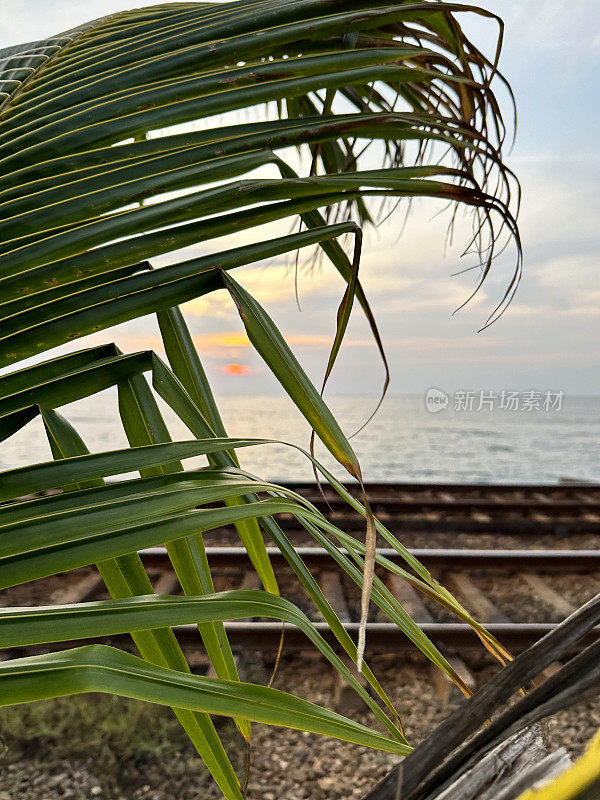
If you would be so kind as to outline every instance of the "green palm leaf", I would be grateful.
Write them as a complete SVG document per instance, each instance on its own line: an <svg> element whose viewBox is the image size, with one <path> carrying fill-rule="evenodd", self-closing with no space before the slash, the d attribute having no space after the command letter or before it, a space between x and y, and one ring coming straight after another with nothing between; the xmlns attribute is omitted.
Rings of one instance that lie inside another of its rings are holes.
<svg viewBox="0 0 600 800"><path fill-rule="evenodd" d="M466 11L502 24L491 12L450 2L369 2L358 0L239 0L225 3L171 3L114 14L44 40L0 50L0 367L11 367L0 376L0 440L6 440L41 413L55 460L8 470L0 475L0 560L3 588L95 562L114 600L77 607L5 610L0 616L0 645L53 642L57 636L81 638L96 624L101 633L130 632L144 661L110 648L90 647L0 664L0 683L12 703L88 691L108 691L172 706L228 800L242 800L243 791L209 717L213 713L232 716L248 739L252 720L309 730L404 754L410 750L396 728L304 618L279 592L263 539L263 532L279 547L347 653L356 660L358 650L275 519L278 512L292 513L359 585L374 565L371 549L336 528L299 496L241 471L236 449L270 443L269 439L229 438L178 304L226 287L239 309L252 343L334 456L357 477L361 469L348 440L262 306L231 278L233 269L315 246L341 276L343 298L326 375L336 360L356 297L388 369L373 313L358 278L358 247L350 260L342 238L377 220L371 200L381 197L387 206L421 195L471 206L485 279L501 237L514 237L517 248L516 270L497 313L509 302L520 274L516 184L501 155L506 129L494 89L498 52L487 58L464 33L459 20ZM258 610L301 627L354 687L391 734L385 736L291 696L238 682L222 620ZM232 522L269 594L215 594L200 533ZM118 389L120 417L130 448L90 455L78 432L55 409L110 387ZM156 313L169 366L153 352L123 353L109 343L18 368L19 362L116 324ZM417 575L378 560L472 624L491 648L497 644L378 521L377 530L400 552ZM164 543L188 598L155 598L137 550ZM196 622L219 679L192 677L171 625ZM372 597L436 664L457 680L448 664L377 578ZM154 395L163 398L195 439L173 442ZM262 241L259 227L282 220L301 221L298 232ZM252 240L245 246L220 250L218 239L245 230ZM359 512L368 514L335 478L314 461L321 473ZM201 243L204 254L195 258L152 260ZM392 716L393 706L366 664L364 674ZM182 462L202 455L208 466L185 471ZM296 148L310 169L292 166L288 148ZM362 155L373 142L381 155L377 166ZM52 489L61 493L27 500L19 497ZM254 116L242 123L234 113L249 108ZM114 478L128 472L140 473L136 479Z"/></svg>
<svg viewBox="0 0 600 800"><path fill-rule="evenodd" d="M403 742L385 736L362 725L293 695L258 685L204 678L152 665L124 652L102 645L91 645L60 653L13 660L0 665L1 705L10 705L87 692L105 692L198 712L227 716L236 716L246 720L309 731L407 756L412 748Z"/></svg>
<svg viewBox="0 0 600 800"><path fill-rule="evenodd" d="M117 600L48 607L4 609L0 615L0 647L63 641L86 638L93 625L97 636L110 636L121 633L153 630L164 625L204 625L220 621L256 616L278 619L298 627L358 693L378 718L398 740L406 744L404 738L301 611L289 601L264 592L245 590L239 590L197 597L144 596Z"/></svg>

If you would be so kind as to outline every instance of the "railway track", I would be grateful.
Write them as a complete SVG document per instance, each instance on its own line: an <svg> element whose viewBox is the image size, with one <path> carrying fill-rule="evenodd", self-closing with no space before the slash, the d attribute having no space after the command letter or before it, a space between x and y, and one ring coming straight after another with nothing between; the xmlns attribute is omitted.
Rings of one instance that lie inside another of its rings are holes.
<svg viewBox="0 0 600 800"><path fill-rule="evenodd" d="M600 550L564 551L512 550L503 551L477 550L411 549L412 553L435 575L447 578L450 586L479 618L484 620L488 629L511 650L518 652L531 645L555 627L553 622L514 622L474 582L471 575L511 575L542 597L543 602L549 605L558 621L575 609L552 586L551 575L587 575L595 573L600 577ZM434 642L445 649L463 650L470 647L481 647L480 641L469 626L459 622L437 621L418 594L398 576L388 574L385 582ZM340 576L336 563L325 549L299 546L298 552L311 571L319 576L323 591L349 633L355 638L358 631L358 611L348 596L351 585ZM268 650L277 647L281 633L281 623L260 620L225 623L229 636L235 647ZM208 561L215 576L227 570L242 579L238 585L257 589L260 583L252 571L248 571L249 563L244 549L233 547L212 547L207 549ZM368 648L371 653L392 652L412 649L414 646L395 624L373 620L368 623ZM161 577L170 575L166 553L160 548L142 552L142 558L147 568L156 570ZM306 650L307 643L302 633L287 626L284 644L287 650ZM287 562L276 548L267 548L278 575L286 574ZM380 548L378 552L394 564L407 566L400 555L390 548ZM333 647L336 643L326 624L317 620L313 623ZM192 626L178 630L182 639L194 638L195 632ZM600 635L600 628L589 636L590 641Z"/></svg>
<svg viewBox="0 0 600 800"><path fill-rule="evenodd" d="M508 550L409 548L409 552L421 561L424 566L433 572L458 570L509 571L527 571L534 570L546 573L585 573L600 569L600 550ZM242 547L207 547L208 561L213 569L232 568L242 570L249 565L247 554ZM327 551L318 547L301 546L296 550L310 569L331 569L334 562ZM168 558L164 548L151 548L141 552L142 559L146 566L160 571L168 569ZM277 548L267 546L267 552L274 568L287 567L287 560ZM405 566L404 559L393 548L378 548L378 554L395 564ZM341 552L348 553L342 547Z"/></svg>
<svg viewBox="0 0 600 800"><path fill-rule="evenodd" d="M600 589L600 549L488 549L423 547L410 549L429 571L451 589L471 612L514 653L522 650L550 631L554 625ZM429 525L434 533L479 525L484 530L513 531L519 524L532 534L545 535L549 530L600 531L600 485L518 486L374 484L367 488L374 510L396 534L406 526ZM397 575L385 573L386 584L432 640L446 652L482 648L479 640L468 625L438 615L436 609ZM358 630L357 587L344 575L329 554L321 548L300 544L297 551L317 579L347 631L355 638ZM217 590L261 587L244 550L234 545L207 546L207 553ZM260 619L226 622L226 628L233 647L238 650L254 650L274 654L280 641L281 623ZM100 577L89 568L63 576L64 582L52 589L52 602L83 602L106 597ZM325 498L310 484L293 484L292 488L322 509L343 529L363 528L365 521L330 490L325 490ZM316 627L332 645L336 644L279 551L271 547L267 550L287 596L310 615ZM367 644L369 653L397 653L414 647L396 625L375 617L369 621ZM159 594L176 594L182 592L163 548L152 548L140 554ZM301 633L287 625L285 636L285 651L304 651L311 646ZM191 625L175 629L185 648L199 648L198 630ZM515 617L511 603L499 602L496 583L523 607ZM235 541L235 535L229 528L211 532L206 541ZM386 546L377 551L392 563L406 566L398 553ZM583 589L577 599L565 595L564 582L570 576L569 584ZM293 534L295 521L280 517L279 522ZM44 603L43 581L36 581L42 593L34 602ZM126 643L128 637L113 637L113 643ZM600 636L599 628L590 634L590 640ZM1 601L9 605L11 590Z"/></svg>
<svg viewBox="0 0 600 800"><path fill-rule="evenodd" d="M394 532L403 533L412 531L479 534L503 534L529 538L546 535L593 534L600 533L600 484L519 485L443 484L376 484L367 485L369 500L374 513ZM309 483L287 483L286 485L310 501L340 527L348 531L362 530L364 520L336 492L326 485L322 486L322 493ZM294 531L299 527L291 514L287 519L284 514L279 520L284 529ZM359 501L361 496L357 484L350 484L346 487Z"/></svg>
<svg viewBox="0 0 600 800"><path fill-rule="evenodd" d="M600 591L600 550L558 551L524 550L470 550L412 549L412 553L435 575L440 576L478 618L485 622L488 629L512 651L519 652L532 644L551 630L558 621L576 608L552 586L552 576L595 576ZM461 651L482 647L479 640L468 625L456 621L436 620L430 608L409 585L396 575L388 574L386 580L389 587L430 638L445 651ZM349 633L354 639L358 631L356 587L350 586L327 551L313 547L299 547L298 553L320 582L326 596ZM477 585L481 576L501 576L520 583L550 608L555 621L516 621ZM245 550L238 547L208 547L207 556L218 588L260 588L258 578L252 569ZM274 652L279 644L282 628L281 623L260 619L231 621L224 624L234 649ZM411 650L414 646L395 624L374 619L368 623L368 653L390 653ZM141 552L142 559L154 582L155 591L160 594L176 594L182 592L163 548L153 548ZM61 592L54 591L54 602L83 602L106 597L101 579L97 573L89 571L80 575ZM292 589L285 594L307 610L300 583L294 584L293 575L281 553L273 547L267 550L279 577ZM285 636L286 652L307 650L311 645L302 633L287 625ZM180 642L187 647L199 647L198 633L195 625L183 625L175 629ZM332 646L337 645L326 624L313 616L314 625ZM377 552L393 563L403 565L403 561L396 551L385 548ZM125 636L112 638L112 643L123 644L128 640ZM588 642L600 636L599 627L589 635ZM354 588L354 599L349 594L349 589Z"/></svg>

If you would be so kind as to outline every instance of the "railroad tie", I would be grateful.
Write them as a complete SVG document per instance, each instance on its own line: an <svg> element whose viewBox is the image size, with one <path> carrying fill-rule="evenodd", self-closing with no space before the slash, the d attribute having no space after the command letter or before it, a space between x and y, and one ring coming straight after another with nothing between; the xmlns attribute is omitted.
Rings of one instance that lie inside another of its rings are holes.
<svg viewBox="0 0 600 800"><path fill-rule="evenodd" d="M487 623L498 623L505 624L510 622L509 618L478 588L466 573L458 572L454 572L449 574L449 582L455 589L465 599L466 604L474 615L480 622Z"/></svg>
<svg viewBox="0 0 600 800"><path fill-rule="evenodd" d="M552 500L547 494L540 492L534 492L531 496L541 504L551 504Z"/></svg>
<svg viewBox="0 0 600 800"><path fill-rule="evenodd" d="M534 592L538 597L554 609L562 617L568 617L577 609L546 582L547 581L538 574L526 572L520 572L519 576Z"/></svg>
<svg viewBox="0 0 600 800"><path fill-rule="evenodd" d="M351 622L352 620L346 599L339 572L326 570L322 572L320 576L320 583L323 593L338 617L343 622Z"/></svg>
<svg viewBox="0 0 600 800"><path fill-rule="evenodd" d="M404 608L417 623L433 623L434 619L413 587L399 575L390 572L387 577L387 586Z"/></svg>
<svg viewBox="0 0 600 800"><path fill-rule="evenodd" d="M265 684L268 682L270 675L265 664L262 653L257 649L251 649L245 648L234 655L234 658L241 680L251 682ZM238 588L241 590L258 590L263 587L257 573L253 570L250 570L245 573L241 583ZM253 622L253 618L247 618L238 619L237 622L249 623Z"/></svg>
<svg viewBox="0 0 600 800"><path fill-rule="evenodd" d="M98 572L94 570L95 571L83 577L78 581L65 589L60 595L58 599L61 604L72 604L81 603L91 598L103 584L102 578Z"/></svg>
<svg viewBox="0 0 600 800"><path fill-rule="evenodd" d="M325 570L320 573L319 582L324 595L342 623L348 623L353 621L348 604L339 572L329 570ZM333 705L335 709L346 714L364 709L364 702L355 691L336 670L333 677ZM364 688L369 689L368 683L363 675L357 675L354 663L345 656L341 656L342 660L359 681Z"/></svg>
<svg viewBox="0 0 600 800"><path fill-rule="evenodd" d="M173 571L169 570L165 570L160 575L155 585L155 594L160 595L168 595L176 593L179 588L179 582L177 577Z"/></svg>
<svg viewBox="0 0 600 800"><path fill-rule="evenodd" d="M241 590L257 590L261 589L261 583L257 573L253 570L250 570L245 573L242 581L238 588ZM250 622L252 618L244 618L239 621Z"/></svg>
<svg viewBox="0 0 600 800"><path fill-rule="evenodd" d="M434 623L434 618L422 601L417 591L406 581L400 576L389 572L387 579L388 587L403 607L417 623ZM462 694L447 674L434 665L431 665L431 675L436 695L445 708L451 700L455 701L461 698ZM445 654L448 661L453 668L469 689L473 691L476 685L476 679L463 660L454 654L450 655Z"/></svg>

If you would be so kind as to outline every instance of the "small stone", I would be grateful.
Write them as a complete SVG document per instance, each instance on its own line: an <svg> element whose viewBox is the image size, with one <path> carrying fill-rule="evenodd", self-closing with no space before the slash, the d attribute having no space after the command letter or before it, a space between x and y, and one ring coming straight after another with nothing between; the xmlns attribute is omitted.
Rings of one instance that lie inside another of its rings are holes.
<svg viewBox="0 0 600 800"><path fill-rule="evenodd" d="M331 777L322 777L317 782L321 789L326 790L333 789L338 783L338 779Z"/></svg>

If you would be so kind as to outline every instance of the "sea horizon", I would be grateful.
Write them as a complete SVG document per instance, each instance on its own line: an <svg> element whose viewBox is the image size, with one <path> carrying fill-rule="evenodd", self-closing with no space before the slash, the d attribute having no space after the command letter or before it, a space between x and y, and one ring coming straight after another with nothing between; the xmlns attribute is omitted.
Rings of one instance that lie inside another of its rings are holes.
<svg viewBox="0 0 600 800"><path fill-rule="evenodd" d="M563 480L600 481L600 463L594 443L600 435L600 395L563 395L559 405L557 392L546 402L542 391L535 407L526 392L515 392L522 407L510 407L506 396L504 409L500 407L501 392L465 389L447 393L434 389L447 399L446 407L432 411L426 404L426 393L390 393L370 423L351 439L367 482L480 483L513 483L556 484ZM280 396L220 394L219 405L227 431L232 436L281 440L308 449L310 442L310 428L288 398ZM118 416L117 394L115 388L58 409L76 428L92 452L124 448L128 445ZM294 448L278 444L244 448L239 454L243 468L262 478L279 481L313 481L312 468L307 458ZM52 459L41 421L38 417L0 447L0 470ZM378 399L372 396L339 394L325 397L347 436L359 430L375 409ZM161 407L174 439L193 438L182 422L161 402ZM341 479L346 473L318 442L315 455ZM204 466L204 458L187 461L187 466Z"/></svg>

